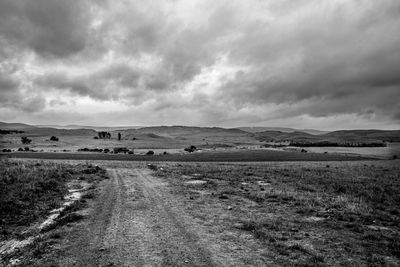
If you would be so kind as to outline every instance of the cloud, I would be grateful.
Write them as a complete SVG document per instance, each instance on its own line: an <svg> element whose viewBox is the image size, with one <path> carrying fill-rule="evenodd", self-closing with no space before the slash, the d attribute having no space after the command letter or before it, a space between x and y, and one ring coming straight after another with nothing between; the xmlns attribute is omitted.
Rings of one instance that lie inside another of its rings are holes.
<svg viewBox="0 0 400 267"><path fill-rule="evenodd" d="M0 0L0 101L3 106L28 112L27 104L36 112L47 112L62 107L54 99L82 97L106 104L111 101L145 114L154 113L154 121L164 124L187 123L232 125L245 124L291 123L299 116L316 119L357 117L361 121L370 121L373 126L378 120L390 125L398 124L400 107L396 100L400 98L400 38L397 32L400 27L400 3L394 0L372 1L341 0L329 1L307 0L295 1L238 1L185 0L145 2L131 0L115 1L105 0L99 1L89 0L69 2L58 0L18 1ZM307 118L306 123L312 124Z"/></svg>
<svg viewBox="0 0 400 267"><path fill-rule="evenodd" d="M36 53L42 56L49 57L66 57L84 50L89 31L89 23L88 18L90 15L86 1L75 1L70 3L62 0L40 0L32 2L27 0L19 1L2 0L0 3L0 35L6 38L10 44L25 49L31 49Z"/></svg>

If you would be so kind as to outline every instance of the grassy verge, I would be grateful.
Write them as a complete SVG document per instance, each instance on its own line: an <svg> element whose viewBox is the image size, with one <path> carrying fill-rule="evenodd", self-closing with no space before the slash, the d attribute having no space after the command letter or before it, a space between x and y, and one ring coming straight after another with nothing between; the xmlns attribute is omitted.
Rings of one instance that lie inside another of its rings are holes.
<svg viewBox="0 0 400 267"><path fill-rule="evenodd" d="M331 265L340 266L391 265L395 266L400 264L400 166L393 161L380 162L274 163L254 164L164 163L156 174L170 181L172 191L180 196L188 211L214 233L220 235L226 242L225 247L241 247L233 253L240 253L247 250L242 256L249 264L257 259L267 264L287 266L291 265L310 266ZM194 180L201 180L207 183L190 183ZM245 233L249 234L254 238L250 241Z"/></svg>
<svg viewBox="0 0 400 267"><path fill-rule="evenodd" d="M21 233L23 229L35 223L46 216L50 210L58 208L64 197L68 192L67 183L72 180L85 178L89 181L94 179L99 175L104 175L104 171L91 165L72 165L40 162L36 161L18 161L0 160L0 167L0 239L6 239L13 236L17 236Z"/></svg>

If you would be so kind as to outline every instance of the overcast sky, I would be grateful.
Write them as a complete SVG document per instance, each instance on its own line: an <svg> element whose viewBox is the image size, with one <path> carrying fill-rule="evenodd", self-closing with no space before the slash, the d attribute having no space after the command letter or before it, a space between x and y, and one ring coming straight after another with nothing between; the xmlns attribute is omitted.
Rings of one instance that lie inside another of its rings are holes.
<svg viewBox="0 0 400 267"><path fill-rule="evenodd" d="M0 121L38 124L135 125L189 125L230 127L243 126L279 126L333 130L338 129L362 128L400 129L400 0L240 0L198 0L122 1L92 0L69 1L61 0L0 0Z"/></svg>

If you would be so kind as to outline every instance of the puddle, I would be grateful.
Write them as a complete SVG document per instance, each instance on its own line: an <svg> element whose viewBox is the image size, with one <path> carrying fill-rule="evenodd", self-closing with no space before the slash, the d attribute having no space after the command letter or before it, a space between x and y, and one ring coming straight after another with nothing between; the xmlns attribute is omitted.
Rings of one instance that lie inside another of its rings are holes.
<svg viewBox="0 0 400 267"><path fill-rule="evenodd" d="M200 180L193 180L185 182L185 184L193 185L197 185L206 184L207 182L208 181Z"/></svg>

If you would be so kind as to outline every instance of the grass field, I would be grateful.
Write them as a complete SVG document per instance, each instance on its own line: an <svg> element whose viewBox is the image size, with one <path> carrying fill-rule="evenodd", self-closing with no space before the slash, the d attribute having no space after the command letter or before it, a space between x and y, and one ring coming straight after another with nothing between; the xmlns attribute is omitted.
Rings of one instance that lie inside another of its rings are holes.
<svg viewBox="0 0 400 267"><path fill-rule="evenodd" d="M0 157L30 158L39 159L54 159L87 160L111 160L134 161L171 161L194 162L219 162L223 161L238 162L269 161L347 161L367 159L360 156L355 156L336 154L307 153L283 151L261 150L237 150L233 151L227 151L223 152L217 151L198 152L190 154L178 154L156 155L141 155L90 153L52 153L26 152L0 153Z"/></svg>
<svg viewBox="0 0 400 267"><path fill-rule="evenodd" d="M257 257L264 264L287 266L291 265L302 266L398 266L400 262L400 164L396 161L369 161L367 162L331 162L255 163L251 164L231 163L159 163L156 174L170 182L172 191L180 196L189 213L209 228L210 232L218 234L225 242L224 246L236 249L251 262ZM256 240L251 250L245 252L248 247L237 245L249 242L249 234Z"/></svg>

